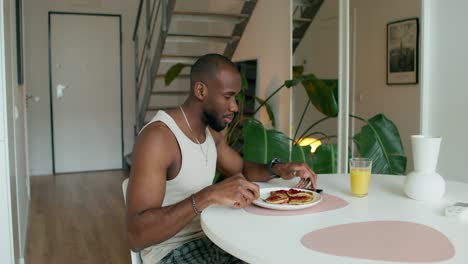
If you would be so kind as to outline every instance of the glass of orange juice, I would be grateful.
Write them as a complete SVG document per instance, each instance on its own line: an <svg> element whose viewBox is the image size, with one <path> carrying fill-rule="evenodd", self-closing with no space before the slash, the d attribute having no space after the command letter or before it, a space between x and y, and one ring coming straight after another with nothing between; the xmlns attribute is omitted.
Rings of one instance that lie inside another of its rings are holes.
<svg viewBox="0 0 468 264"><path fill-rule="evenodd" d="M351 158L350 163L350 171L351 191L352 195L358 197L365 197L368 193L371 174L372 160L365 158Z"/></svg>

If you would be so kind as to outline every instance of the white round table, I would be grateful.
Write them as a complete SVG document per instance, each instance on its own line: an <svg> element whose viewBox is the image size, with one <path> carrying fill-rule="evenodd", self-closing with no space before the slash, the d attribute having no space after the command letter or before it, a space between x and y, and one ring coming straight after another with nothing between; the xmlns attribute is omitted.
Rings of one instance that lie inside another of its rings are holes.
<svg viewBox="0 0 468 264"><path fill-rule="evenodd" d="M358 198L351 196L349 184L349 174L324 174L319 176L318 185L324 192L338 197L348 202L347 206L339 209L317 213L291 216L269 216L252 214L243 209L236 209L220 206L212 206L204 210L201 216L202 227L207 236L217 245L231 254L249 263L328 263L381 263L379 261L345 257L322 253L304 247L300 242L301 238L306 234L312 231L338 225L358 222L387 220L412 222L428 226L441 232L450 240L455 250L454 257L442 263L468 263L468 219L462 220L451 218L444 216L444 208L457 202L468 202L468 183L447 181L446 190L443 199L437 202L423 202L410 199L405 195L403 190L404 176L386 175L372 175L371 184L368 197ZM276 179L266 183L258 183L262 187L292 187L295 182Z"/></svg>

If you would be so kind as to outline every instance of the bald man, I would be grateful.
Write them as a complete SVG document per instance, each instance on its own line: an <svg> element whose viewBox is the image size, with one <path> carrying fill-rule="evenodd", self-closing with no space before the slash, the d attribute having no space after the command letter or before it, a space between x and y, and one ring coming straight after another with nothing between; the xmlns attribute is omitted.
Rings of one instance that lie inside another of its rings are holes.
<svg viewBox="0 0 468 264"><path fill-rule="evenodd" d="M244 263L216 246L206 237L201 229L199 215L208 206L215 204L243 208L259 197L259 187L252 182L264 182L272 179L272 174L280 176L285 179L300 177L297 187L303 188L309 184L315 189L316 175L310 167L302 163L286 163L260 164L244 161L225 141L221 132L233 119L238 110L235 97L241 90L241 78L236 66L228 59L218 54L208 54L199 58L191 68L190 79L191 90L189 96L181 106L168 111L159 111L155 116L140 132L135 144L133 153L134 157L127 192L127 232L129 245L133 251L140 251L144 263ZM216 168L228 178L219 183L212 184Z"/></svg>

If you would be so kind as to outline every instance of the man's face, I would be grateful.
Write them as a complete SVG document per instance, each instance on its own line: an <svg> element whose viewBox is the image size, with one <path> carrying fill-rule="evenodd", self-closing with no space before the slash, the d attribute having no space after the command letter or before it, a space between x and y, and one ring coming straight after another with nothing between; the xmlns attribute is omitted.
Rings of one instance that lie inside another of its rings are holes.
<svg viewBox="0 0 468 264"><path fill-rule="evenodd" d="M241 82L239 73L233 69L226 67L221 67L217 75L206 84L208 87L208 94L204 110L204 116L208 125L216 131L221 131L233 120L234 116L238 111L237 103L235 97L240 92L241 86Z"/></svg>

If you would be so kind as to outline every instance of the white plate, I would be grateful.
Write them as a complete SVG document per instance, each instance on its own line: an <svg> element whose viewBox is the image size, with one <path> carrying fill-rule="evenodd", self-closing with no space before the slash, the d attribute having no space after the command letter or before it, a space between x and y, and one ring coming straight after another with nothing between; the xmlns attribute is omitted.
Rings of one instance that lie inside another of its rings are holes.
<svg viewBox="0 0 468 264"><path fill-rule="evenodd" d="M275 188L261 188L260 191L260 195L259 199L253 201L253 205L254 204L258 206L270 209L279 210L297 210L307 208L313 206L317 204L321 201L321 195L318 193L313 191L301 189L296 190L312 193L314 197L314 198L311 203L301 205L279 204L271 204L264 201L264 199L268 198L270 196L270 192L272 191L283 190L288 190L292 188L284 187L277 187ZM295 189L297 188L293 188L291 189Z"/></svg>

